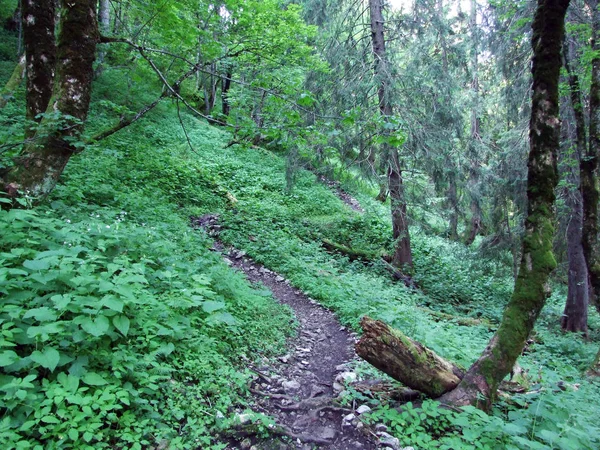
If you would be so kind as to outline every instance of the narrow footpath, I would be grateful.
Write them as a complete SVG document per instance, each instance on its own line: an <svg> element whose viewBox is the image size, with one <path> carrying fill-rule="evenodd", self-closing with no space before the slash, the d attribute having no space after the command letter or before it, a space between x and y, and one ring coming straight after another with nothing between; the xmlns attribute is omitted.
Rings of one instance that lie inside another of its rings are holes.
<svg viewBox="0 0 600 450"><path fill-rule="evenodd" d="M299 324L297 336L289 340L287 354L257 369L257 377L251 388L255 398L255 411L264 413L274 418L281 427L283 437L258 442L255 436L250 436L227 447L233 449L287 449L298 448L306 450L315 448L337 450L377 449L376 438L370 430L363 426L358 419L359 414L368 409L364 406L357 409L339 406L335 400L346 384L356 380L356 374L349 369L348 365L356 357L353 347L357 336L340 325L333 313L291 286L282 276L252 261L242 252L234 249L222 250L225 258L231 266L243 271L251 283L260 283L270 290L278 301L292 308Z"/></svg>

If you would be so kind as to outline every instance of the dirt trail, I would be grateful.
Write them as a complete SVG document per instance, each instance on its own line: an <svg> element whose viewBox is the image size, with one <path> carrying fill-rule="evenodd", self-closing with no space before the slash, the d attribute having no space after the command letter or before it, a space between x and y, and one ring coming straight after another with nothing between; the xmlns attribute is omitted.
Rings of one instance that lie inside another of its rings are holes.
<svg viewBox="0 0 600 450"><path fill-rule="evenodd" d="M356 381L356 375L350 368L352 361L358 359L353 348L357 336L341 326L333 313L290 285L282 276L254 262L241 251L228 248L216 240L215 249L220 251L228 264L244 273L250 282L262 284L271 291L276 300L291 307L298 322L298 334L287 342L288 353L274 361L267 361L256 370L257 376L251 387L254 397L253 410L274 417L277 424L276 431L268 438L260 438L253 432L250 417L243 414L238 415L241 422L239 437L231 439L227 449L234 450L310 450L315 448L331 450L372 450L381 445L395 449L400 449L397 440L388 435L389 443L381 430L376 434L360 422L359 415L370 409L364 405L357 405L341 407L336 400L347 384ZM206 215L192 219L192 227L205 229L216 238L220 229L217 215ZM346 193L335 183L322 179L349 207L358 212L364 212L357 200Z"/></svg>
<svg viewBox="0 0 600 450"><path fill-rule="evenodd" d="M230 250L225 257L232 266L244 272L251 282L261 283L269 289L278 301L292 308L299 324L298 335L288 341L288 353L276 361L259 368L259 375L252 386L256 402L254 409L276 418L278 424L282 425L287 438L258 441L252 436L232 444L229 448L282 449L300 448L304 450L315 448L345 450L376 449L377 445L370 431L357 424L357 412L349 408L341 408L333 402L344 383L343 378L353 381L356 375L347 368L346 364L356 358L353 348L356 336L340 325L333 313L288 284L284 278L249 259L240 251Z"/></svg>

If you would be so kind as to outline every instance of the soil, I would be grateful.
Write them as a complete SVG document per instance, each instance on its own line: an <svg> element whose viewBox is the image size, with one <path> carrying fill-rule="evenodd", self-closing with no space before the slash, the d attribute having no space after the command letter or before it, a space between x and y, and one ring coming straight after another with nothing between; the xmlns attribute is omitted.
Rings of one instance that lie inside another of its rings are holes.
<svg viewBox="0 0 600 450"><path fill-rule="evenodd" d="M318 181L324 184L328 187L347 205L353 210L357 212L364 213L364 210L361 206L357 199L356 199L342 189L339 182L330 180L322 175L317 177Z"/></svg>
<svg viewBox="0 0 600 450"><path fill-rule="evenodd" d="M289 340L287 354L259 368L257 377L252 387L255 397L254 409L275 418L287 435L285 439L278 438L259 441L254 435L249 441L233 442L229 448L236 449L255 445L257 449L310 449L314 448L344 450L377 449L375 438L366 427L357 428L357 419L352 420L348 414L358 415L353 409L336 404L337 393L333 388L342 389L344 382L342 377L355 377L347 366L357 357L354 352L355 335L340 324L333 313L291 286L284 278L247 258L242 252L230 248L225 258L230 261L231 266L243 271L251 282L262 284L270 290L278 301L291 307L298 322L297 336Z"/></svg>

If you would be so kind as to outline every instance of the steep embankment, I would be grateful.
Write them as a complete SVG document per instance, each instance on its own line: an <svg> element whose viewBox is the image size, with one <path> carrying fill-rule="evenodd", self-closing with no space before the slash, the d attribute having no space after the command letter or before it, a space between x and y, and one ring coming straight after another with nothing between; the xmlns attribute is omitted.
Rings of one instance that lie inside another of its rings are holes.
<svg viewBox="0 0 600 450"><path fill-rule="evenodd" d="M237 428L236 418L247 409L257 409L247 388L262 360L286 355L285 337L294 331L290 310L276 303L268 292L254 288L220 260L209 235L189 228L189 217L220 213L220 239L285 277L293 287L336 312L343 325L355 330L361 315L368 314L392 324L449 359L468 366L486 344L511 289L510 269L491 261L482 261L474 251L416 231L413 237L419 292L391 282L388 273L374 261L350 260L322 246L325 239L375 255L391 247L387 209L357 191L365 213L353 211L311 173L299 170L293 189L286 189L285 158L261 149L226 148L228 134L183 114L193 147L188 148L173 110L166 104L144 119L74 158L49 203L31 212L2 213L3 234L0 239L4 345L2 356L5 421L0 440L14 446L18 441L65 446L143 446L162 441L176 447L219 448L219 432ZM600 434L593 412L600 395L597 388L582 378L578 370L590 361L597 347L557 333L560 296L556 295L546 309L536 335L522 362L536 388L497 409L494 416L440 411L429 402L422 411L409 407L401 414L385 407L389 394L350 388L339 407L348 408L367 402L373 409L371 422L383 421L405 446L467 448L475 441L492 448L560 445L564 448L596 448ZM98 86L90 131L106 126L115 106L105 99L112 80ZM372 369L360 363L354 370L360 378L381 377ZM567 387L581 382L578 391Z"/></svg>

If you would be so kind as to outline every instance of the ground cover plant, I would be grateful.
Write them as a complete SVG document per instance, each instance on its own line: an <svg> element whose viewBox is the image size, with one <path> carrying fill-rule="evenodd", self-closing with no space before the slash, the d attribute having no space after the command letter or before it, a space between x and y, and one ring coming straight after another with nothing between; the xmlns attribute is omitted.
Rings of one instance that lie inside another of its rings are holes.
<svg viewBox="0 0 600 450"><path fill-rule="evenodd" d="M514 286L511 242L484 256L482 249L505 225L514 240L524 211L518 201L523 173L506 175L504 166L483 148L476 159L458 130L454 136L457 151L436 128L436 140L411 134L411 120L432 113L422 98L423 114L406 101L404 119L362 121L369 112L380 115L375 103L354 98L352 106L340 92L332 111L309 112L323 93L318 86L298 94L299 89L321 84L333 91L341 67L311 53L319 39L317 29L300 21L300 7L282 8L275 2L227 3L237 14L235 27L215 8L198 28L196 12L184 1L151 11L136 2L129 18L121 9L110 12L116 33L135 28L135 43L123 39L96 63L90 107L84 133L64 142L86 151L73 153L57 187L40 203L27 193L16 200L0 196L0 441L8 448L226 448L228 436L239 428L239 413L257 407L249 389L257 365L286 354L285 341L297 328L293 314L260 285L254 286L224 262L217 248L232 246L282 276L293 286L336 313L342 325L360 333L359 320L366 315L384 321L466 369L475 361L497 328ZM426 398L404 404L348 386L339 402L346 408L363 402L373 409L361 418L367 426L383 423L402 445L423 449L529 448L590 449L600 448L600 429L595 418L600 395L599 382L585 375L600 345L600 317L590 309L587 338L561 332L560 322L566 295L564 271L550 280L553 291L519 360L524 391L501 397L488 415L473 407L447 409ZM365 155L366 148L390 145L401 147L410 167L403 175L408 194L413 267L406 272L413 284L392 280L388 261L395 251L389 201L373 199L381 190L383 154ZM0 110L0 176L11 169L26 134L26 88L25 83L1 98L7 102ZM9 79L17 62L18 27L0 29L0 82ZM179 46L191 47L204 72L190 73L183 83L169 84L189 62L170 52ZM467 235L479 213L481 236L468 246L445 228L453 213L461 217L454 234ZM220 245L207 230L190 228L190 220L207 214L217 215ZM98 134L153 104L147 115L105 139L95 140ZM452 181L447 172L455 160L461 161L460 200L451 204ZM259 23L281 24L289 23L283 40L265 40ZM519 149L510 140L511 132L493 130L490 148ZM361 379L389 379L364 362L352 367ZM415 76L409 70L416 57L406 49L404 63L395 62L411 84ZM259 434L274 433L273 420L257 414ZM338 188L357 198L363 211L354 210L340 198ZM17 2L0 1L0 13L9 23ZM344 69L351 72L353 63L371 69L371 63L352 53L355 45ZM445 149L418 162L416 141L430 152L435 147ZM358 82L370 74L339 84L352 92L361 92ZM339 17L334 13L312 18L316 24L331 16L333 30ZM361 158L369 162L371 172L350 162ZM436 125L461 114L447 110ZM147 56L149 42L166 49ZM457 50L448 70L466 53ZM177 27L186 18L186 33ZM460 31L465 43L473 36ZM466 27L457 17L454 28ZM215 107L218 90L223 104ZM156 19L160 26L145 27ZM319 67L309 73L308 63Z"/></svg>

